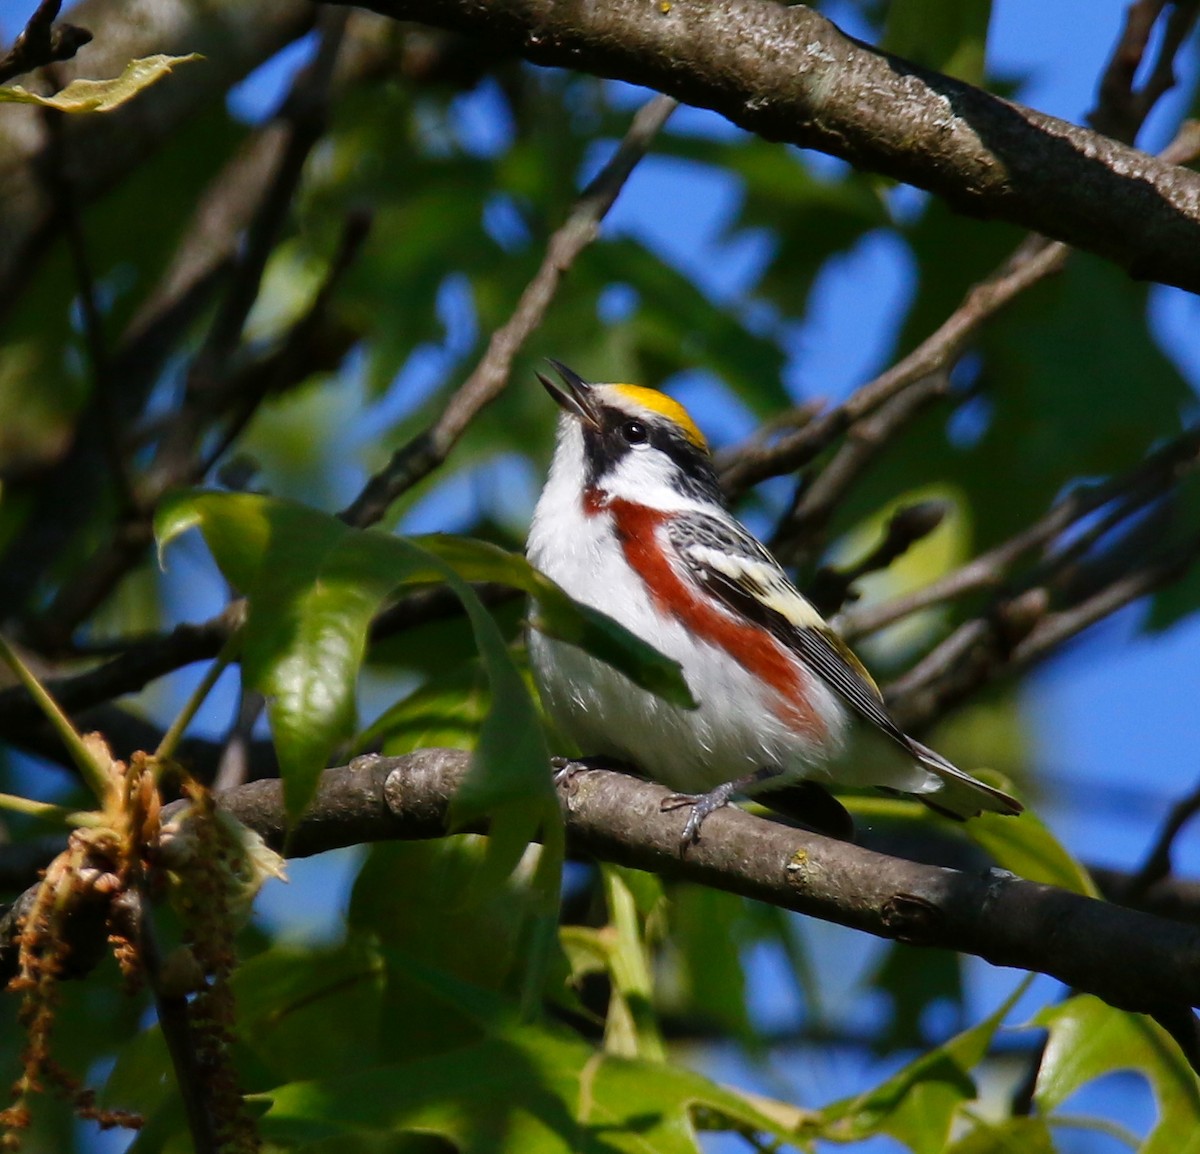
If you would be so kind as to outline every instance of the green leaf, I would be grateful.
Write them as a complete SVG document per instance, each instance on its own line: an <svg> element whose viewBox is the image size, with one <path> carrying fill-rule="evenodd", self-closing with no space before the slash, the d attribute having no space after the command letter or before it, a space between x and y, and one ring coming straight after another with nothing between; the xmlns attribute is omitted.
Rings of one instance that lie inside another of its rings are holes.
<svg viewBox="0 0 1200 1154"><path fill-rule="evenodd" d="M380 748L387 756L396 756L424 748L453 748L469 750L475 747L488 707L486 677L478 659L463 662L459 667L429 681L390 707L355 740L359 750Z"/></svg>
<svg viewBox="0 0 1200 1154"><path fill-rule="evenodd" d="M321 1081L286 1085L261 1096L271 1104L261 1123L266 1138L285 1141L368 1131L402 1133L417 1131L442 1135L465 1154L551 1152L566 1154L698 1154L692 1111L704 1110L706 1124L764 1132L784 1140L795 1137L800 1112L782 1105L770 1112L692 1072L658 1063L599 1055L589 1046L559 1031L529 1027L502 1030L478 1043L433 1058Z"/></svg>
<svg viewBox="0 0 1200 1154"><path fill-rule="evenodd" d="M605 1032L605 1048L607 1052L632 1057L641 1057L662 1061L666 1056L658 1023L652 1007L653 989L648 948L634 893L625 883L626 872L602 865L601 870L608 913L608 923L600 937L606 947L606 965L611 978L612 989Z"/></svg>
<svg viewBox="0 0 1200 1154"><path fill-rule="evenodd" d="M1049 1128L1045 1120L1041 1118L1016 1116L997 1123L977 1121L974 1129L947 1148L947 1154L1055 1154L1056 1148Z"/></svg>
<svg viewBox="0 0 1200 1154"><path fill-rule="evenodd" d="M965 834L989 854L999 866L1027 880L1056 886L1091 897L1100 897L1099 891L1085 868L1073 858L1044 823L1032 811L1026 810L1018 819L986 813L964 824Z"/></svg>
<svg viewBox="0 0 1200 1154"><path fill-rule="evenodd" d="M356 678L363 659L370 621L391 592L403 582L446 581L464 604L490 687L493 704L480 733L473 768L456 802L455 820L470 821L486 812L492 816L497 860L511 864L540 824L559 825L537 713L494 622L463 578L507 582L534 594L541 609L538 622L555 635L586 646L644 685L682 702L687 691L677 666L603 615L575 603L523 559L487 544L446 537L424 537L419 544L381 533L355 530L333 517L293 503L251 494L194 492L172 495L161 503L155 522L160 549L188 528L200 527L221 571L249 600L241 661L246 682L267 696L290 818L295 819L307 803L334 748L348 737L354 726Z"/></svg>
<svg viewBox="0 0 1200 1154"><path fill-rule="evenodd" d="M679 706L695 709L695 702L683 678L678 663L666 658L605 614L571 599L562 589L517 554L510 553L490 543L458 537L434 535L413 538L413 543L444 561L468 581L491 581L519 588L534 598L537 608L530 623L541 632L581 648L623 672L638 685Z"/></svg>
<svg viewBox="0 0 1200 1154"><path fill-rule="evenodd" d="M1092 995L1078 995L1059 1005L1043 1009L1032 1021L1050 1030L1035 1089L1035 1100L1041 1112L1052 1115L1078 1088L1099 1077L1117 1070L1131 1070L1148 1079L1159 1107L1158 1120L1140 1149L1139 1154L1193 1154L1200 1149L1200 1084L1175 1042L1159 1025L1146 1016L1115 1009Z"/></svg>
<svg viewBox="0 0 1200 1154"><path fill-rule="evenodd" d="M327 949L273 948L243 962L234 975L233 988L239 1010L237 1031L244 1045L250 1049L277 1080L293 1080L346 1072L378 1061L380 1006L385 980L385 967L377 946L357 934L339 946Z"/></svg>
<svg viewBox="0 0 1200 1154"><path fill-rule="evenodd" d="M354 729L356 680L365 650L369 623L383 602L400 581L441 576L478 609L470 615L478 640L486 616L470 589L445 566L401 539L351 529L337 519L291 503L249 494L196 493L176 495L164 501L155 523L161 548L187 527L200 527L222 572L246 595L250 607L241 651L245 682L267 696L289 816L294 820L305 807L334 748ZM492 674L495 661L493 638L485 635L485 665Z"/></svg>
<svg viewBox="0 0 1200 1154"><path fill-rule="evenodd" d="M959 1107L977 1096L969 1071L981 1062L1004 1018L1030 983L1027 977L995 1012L978 1024L920 1057L875 1089L830 1107L824 1113L821 1136L838 1141L857 1141L877 1133L887 1133L909 1146L916 1154L942 1154Z"/></svg>
<svg viewBox="0 0 1200 1154"><path fill-rule="evenodd" d="M156 55L130 61L118 77L106 80L76 79L53 96L47 97L33 93L20 86L0 87L0 102L34 104L68 113L108 112L120 106L167 75L179 64L204 59L200 54L193 53L183 56Z"/></svg>
<svg viewBox="0 0 1200 1154"><path fill-rule="evenodd" d="M496 624L466 582L449 568L445 567L445 580L456 591L473 625L481 659L488 676L493 703L482 725L470 770L453 799L450 812L452 823L460 828L485 817L490 818L488 856L495 877L505 877L514 869L526 846L541 833L546 854L555 861L555 870L541 876L542 913L548 917L557 905L559 870L566 849L562 818L549 771L549 760L539 714L524 682L508 654L507 645ZM540 990L540 975L533 980Z"/></svg>
<svg viewBox="0 0 1200 1154"><path fill-rule="evenodd" d="M684 1007L686 1017L712 1023L724 1032L748 1041L754 1037L746 1003L746 976L742 961L742 947L750 945L751 919L747 916L746 899L702 886L681 887L673 893L669 909L672 945L677 953L683 995L688 999Z"/></svg>
<svg viewBox="0 0 1200 1154"><path fill-rule="evenodd" d="M156 1113L175 1089L169 1052L160 1028L156 1024L142 1031L123 1045L119 1050L100 1097L100 1104L107 1109L122 1109L136 1111L146 1116Z"/></svg>
<svg viewBox="0 0 1200 1154"><path fill-rule="evenodd" d="M983 84L985 70L986 43L991 11L991 0L891 0L888 6L887 22L882 47L906 59L977 85Z"/></svg>

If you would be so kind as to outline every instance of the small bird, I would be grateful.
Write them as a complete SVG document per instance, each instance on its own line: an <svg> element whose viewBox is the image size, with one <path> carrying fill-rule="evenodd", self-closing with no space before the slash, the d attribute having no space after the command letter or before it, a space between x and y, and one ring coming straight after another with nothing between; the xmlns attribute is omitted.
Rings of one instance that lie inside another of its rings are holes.
<svg viewBox="0 0 1200 1154"><path fill-rule="evenodd" d="M582 650L531 630L528 641L533 673L551 721L586 754L616 759L681 792L663 800L663 810L691 807L681 843L695 842L706 817L738 794L759 796L771 806L770 791L801 785L813 797L825 781L911 793L937 810L962 819L983 811L1020 814L1021 803L965 773L903 732L889 714L877 687L861 663L799 592L767 549L728 512L704 437L686 409L662 392L637 385L591 383L552 359L561 386L539 372L538 378L562 410L549 477L534 512L527 550L529 560L576 599L605 613L678 663L698 707L692 711L666 702ZM839 759L854 719L864 721L900 754L890 765L863 758Z"/></svg>

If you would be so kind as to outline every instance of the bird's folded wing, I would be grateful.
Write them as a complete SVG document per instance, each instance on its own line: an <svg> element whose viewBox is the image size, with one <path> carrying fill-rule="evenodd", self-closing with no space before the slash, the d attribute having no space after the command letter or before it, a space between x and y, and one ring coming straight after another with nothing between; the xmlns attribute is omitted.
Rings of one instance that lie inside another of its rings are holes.
<svg viewBox="0 0 1200 1154"><path fill-rule="evenodd" d="M766 628L855 710L933 774L942 784L937 795L948 812L959 817L973 816L983 809L1012 814L1021 812L1022 805L1005 793L975 779L932 750L904 734L888 712L878 688L854 654L828 626L764 548L737 523L695 513L676 518L670 525L670 538L690 576L734 614L753 620Z"/></svg>
<svg viewBox="0 0 1200 1154"><path fill-rule="evenodd" d="M859 661L796 588L766 549L737 523L690 512L671 520L669 538L693 578L732 612L764 626L861 715L915 756L913 745L888 713L877 687Z"/></svg>

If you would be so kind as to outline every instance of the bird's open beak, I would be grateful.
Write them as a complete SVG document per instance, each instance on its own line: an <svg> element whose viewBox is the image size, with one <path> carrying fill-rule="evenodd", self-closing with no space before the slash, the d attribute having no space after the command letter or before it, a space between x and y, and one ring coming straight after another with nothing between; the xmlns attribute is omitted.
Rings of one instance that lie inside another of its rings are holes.
<svg viewBox="0 0 1200 1154"><path fill-rule="evenodd" d="M540 372L535 373L542 385L558 405L564 410L594 428L599 429L600 425L591 396L591 385L575 372L560 362L547 357L548 362L562 380L561 386Z"/></svg>

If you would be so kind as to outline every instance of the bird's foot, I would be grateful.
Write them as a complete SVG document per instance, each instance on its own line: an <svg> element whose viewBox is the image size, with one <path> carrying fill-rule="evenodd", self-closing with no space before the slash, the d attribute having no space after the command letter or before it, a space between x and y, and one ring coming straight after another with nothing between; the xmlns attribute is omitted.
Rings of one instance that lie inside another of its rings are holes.
<svg viewBox="0 0 1200 1154"><path fill-rule="evenodd" d="M580 758L572 758L555 756L550 759L554 785L558 787L568 785L578 776L596 769L607 769L619 772L630 772L630 768L616 759L603 756L592 756Z"/></svg>
<svg viewBox="0 0 1200 1154"><path fill-rule="evenodd" d="M568 785L578 775L586 771L588 767L568 757L555 756L550 759L553 784L557 787Z"/></svg>
<svg viewBox="0 0 1200 1154"><path fill-rule="evenodd" d="M685 851L688 846L698 842L702 825L708 816L729 804L732 797L744 783L741 780L723 783L707 793L701 794L673 794L666 797L660 803L660 812L669 812L689 806L691 810L680 838L681 852Z"/></svg>

